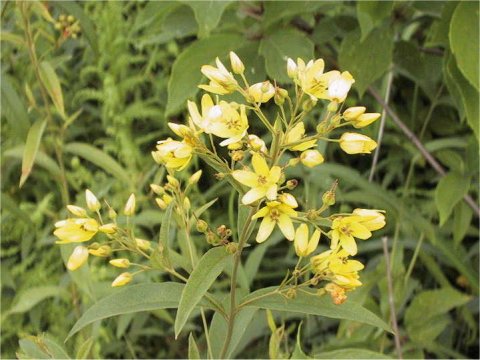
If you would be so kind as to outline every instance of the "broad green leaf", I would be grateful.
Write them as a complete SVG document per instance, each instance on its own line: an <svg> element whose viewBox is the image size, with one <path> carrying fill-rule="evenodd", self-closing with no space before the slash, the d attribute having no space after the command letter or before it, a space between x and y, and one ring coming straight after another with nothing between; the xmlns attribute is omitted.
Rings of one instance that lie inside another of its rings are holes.
<svg viewBox="0 0 480 360"><path fill-rule="evenodd" d="M24 104L13 87L11 82L12 78L2 73L2 81L0 82L1 90L1 111L8 123L10 127L19 139L23 141L26 138L30 125L27 111Z"/></svg>
<svg viewBox="0 0 480 360"><path fill-rule="evenodd" d="M473 211L463 200L455 206L454 211L453 231L454 241L455 244L460 244L467 232L471 222L473 215Z"/></svg>
<svg viewBox="0 0 480 360"><path fill-rule="evenodd" d="M365 349L357 348L348 348L346 349L336 350L324 352L316 353L314 357L316 359L391 359L391 357L385 354L380 353Z"/></svg>
<svg viewBox="0 0 480 360"><path fill-rule="evenodd" d="M91 145L83 143L74 142L74 143L65 144L64 151L81 157L91 162L107 172L114 176L125 184L130 184L132 180L130 175L126 171L126 170L111 157L107 154Z"/></svg>
<svg viewBox="0 0 480 360"><path fill-rule="evenodd" d="M359 32L354 31L348 34L344 39L340 48L339 61L342 71L348 70L353 76L355 81L354 86L362 97L367 88L387 71L392 61L393 43L393 32L388 28L379 28L370 32L368 36L362 42Z"/></svg>
<svg viewBox="0 0 480 360"><path fill-rule="evenodd" d="M357 18L360 26L361 32L361 41L363 41L371 31L381 24L385 18L389 17L392 11L394 3L391 1L358 1L356 6L357 12Z"/></svg>
<svg viewBox="0 0 480 360"><path fill-rule="evenodd" d="M70 357L64 348L59 343L49 336L29 336L19 340L20 351L16 355L21 359L70 359Z"/></svg>
<svg viewBox="0 0 480 360"><path fill-rule="evenodd" d="M381 319L376 315L362 306L350 300L340 305L333 304L329 296L319 296L315 294L306 294L302 292L298 292L296 298L289 300L277 293L266 295L276 289L276 287L271 287L256 291L246 296L240 303L249 303L245 306L252 306L260 308L279 311L296 312L304 314L323 316L336 319L342 319L355 321L375 326L391 333L390 327Z"/></svg>
<svg viewBox="0 0 480 360"><path fill-rule="evenodd" d="M36 287L33 287L26 290L18 295L14 305L8 310L7 309L7 314L15 314L27 312L39 303L48 298L58 296L62 293L62 289L56 286L40 286Z"/></svg>
<svg viewBox="0 0 480 360"><path fill-rule="evenodd" d="M231 0L224 0L220 1L212 0L206 1L181 1L193 9L198 26L198 37L201 38L208 37L211 31L216 28L220 20L222 15L225 10L232 2Z"/></svg>
<svg viewBox="0 0 480 360"><path fill-rule="evenodd" d="M58 112L62 117L65 117L65 113L63 97L61 85L57 75L54 69L50 63L46 61L42 61L39 66L39 71L41 80L47 91Z"/></svg>
<svg viewBox="0 0 480 360"><path fill-rule="evenodd" d="M281 83L286 83L290 81L287 75L286 67L288 57L296 60L298 56L306 61L308 61L313 58L314 44L301 32L291 29L282 29L265 35L260 44L259 53L264 56L265 60L267 74L274 80Z"/></svg>
<svg viewBox="0 0 480 360"><path fill-rule="evenodd" d="M178 308L179 300L185 285L178 283L166 282L164 283L150 283L134 285L119 289L112 294L106 297L101 299L92 306L83 314L70 331L66 340L86 326L96 321L123 314L160 309ZM209 305L206 301L202 306L209 307Z"/></svg>
<svg viewBox="0 0 480 360"><path fill-rule="evenodd" d="M470 184L470 178L459 173L455 172L450 172L439 181L435 191L435 203L440 216L440 224L441 226L446 222L455 206L463 197L468 191Z"/></svg>
<svg viewBox="0 0 480 360"><path fill-rule="evenodd" d="M46 126L47 122L46 120L37 120L32 126L29 131L27 137L24 149L22 163L22 170L19 185L21 188L29 176L33 167L41 141L42 136Z"/></svg>
<svg viewBox="0 0 480 360"><path fill-rule="evenodd" d="M188 339L188 359L201 359L200 353L194 337L192 333L190 333Z"/></svg>
<svg viewBox="0 0 480 360"><path fill-rule="evenodd" d="M263 3L264 10L263 19L263 24L265 28L267 28L276 23L288 18L304 13L310 13L316 10L321 7L325 7L325 2L317 1L267 1Z"/></svg>
<svg viewBox="0 0 480 360"><path fill-rule="evenodd" d="M479 29L479 3L475 1L463 1L458 3L451 21L449 35L450 47L456 59L459 69L468 81L475 87L478 92L479 88L479 43L478 39Z"/></svg>
<svg viewBox="0 0 480 360"><path fill-rule="evenodd" d="M99 51L98 47L97 32L95 24L92 20L91 16L85 13L82 8L77 2L71 1L56 1L53 6L58 6L62 8L65 12L72 15L80 21L82 32L85 36L93 51L95 55L98 55Z"/></svg>
<svg viewBox="0 0 480 360"><path fill-rule="evenodd" d="M199 302L219 275L223 270L230 255L223 246L213 248L204 254L192 272L182 292L178 309L175 321L175 336L177 338L193 309Z"/></svg>
<svg viewBox="0 0 480 360"><path fill-rule="evenodd" d="M171 115L180 111L185 104L186 100L195 96L198 91L198 85L201 81L203 76L200 71L202 65L210 64L217 57L226 56L229 52L241 47L243 40L241 36L236 34L221 34L211 36L207 39L204 39L194 42L179 55L173 65L171 74L168 85L168 99L166 111L167 116Z"/></svg>
<svg viewBox="0 0 480 360"><path fill-rule="evenodd" d="M436 290L430 290L424 291L414 297L412 302L405 313L405 322L407 331L412 340L421 343L433 341L445 328L451 321L447 313L454 308L464 305L471 300L471 297L451 288L443 288Z"/></svg>

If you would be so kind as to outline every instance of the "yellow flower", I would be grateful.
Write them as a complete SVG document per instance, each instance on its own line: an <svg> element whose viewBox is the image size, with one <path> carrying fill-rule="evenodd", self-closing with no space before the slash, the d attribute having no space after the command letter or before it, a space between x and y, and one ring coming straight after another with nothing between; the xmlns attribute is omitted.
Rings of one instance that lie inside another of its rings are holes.
<svg viewBox="0 0 480 360"><path fill-rule="evenodd" d="M129 273L129 272L125 272L121 274L112 282L111 286L114 287L120 287L125 285L131 282L133 278L132 274Z"/></svg>
<svg viewBox="0 0 480 360"><path fill-rule="evenodd" d="M95 212L99 210L101 208L101 204L100 203L94 194L88 189L86 189L85 193L87 206L90 210Z"/></svg>
<svg viewBox="0 0 480 360"><path fill-rule="evenodd" d="M78 242L82 242L89 241L98 231L99 225L96 220L89 218L77 218L73 219L68 219L60 221L55 224L56 229L53 234L61 240L56 242L57 244L61 244Z"/></svg>
<svg viewBox="0 0 480 360"><path fill-rule="evenodd" d="M247 142L250 149L254 151L259 152L266 154L268 150L264 141L256 135L252 134L250 134L249 133Z"/></svg>
<svg viewBox="0 0 480 360"><path fill-rule="evenodd" d="M107 223L109 224L101 225L98 230L106 234L112 234L116 232L117 230L117 226L113 223Z"/></svg>
<svg viewBox="0 0 480 360"><path fill-rule="evenodd" d="M110 264L116 267L123 268L127 268L130 266L130 262L128 259L124 258L120 258L118 259L114 259L109 261Z"/></svg>
<svg viewBox="0 0 480 360"><path fill-rule="evenodd" d="M275 87L268 81L266 81L261 83L257 83L251 86L247 90L249 97L249 101L260 103L265 103L269 101L275 94Z"/></svg>
<svg viewBox="0 0 480 360"><path fill-rule="evenodd" d="M229 55L232 69L235 74L243 74L245 67L243 63L235 52L231 51L230 51Z"/></svg>
<svg viewBox="0 0 480 360"><path fill-rule="evenodd" d="M369 230L372 231L378 230L382 228L386 225L385 216L381 212L381 210L361 209L355 209L352 214L360 217L359 222Z"/></svg>
<svg viewBox="0 0 480 360"><path fill-rule="evenodd" d="M298 124L294 126L291 130L287 132L284 141L288 149L295 151L303 151L315 146L317 140L313 139L314 140L308 140L300 143L305 133L305 128L303 122L299 122Z"/></svg>
<svg viewBox="0 0 480 360"><path fill-rule="evenodd" d="M328 99L335 102L340 103L345 100L352 85L355 81L350 73L346 71L340 74L337 70L329 79L328 86Z"/></svg>
<svg viewBox="0 0 480 360"><path fill-rule="evenodd" d="M217 57L215 61L217 66L206 65L202 66L201 71L210 81L209 85L199 85L199 89L200 88L209 92L221 95L232 93L238 86L237 82L233 76L225 67Z"/></svg>
<svg viewBox="0 0 480 360"><path fill-rule="evenodd" d="M354 238L365 240L371 237L371 232L365 225L361 223L363 217L357 216L347 216L345 217L338 217L333 220L331 228L331 249L335 249L339 244L349 255L355 255L357 252L357 246Z"/></svg>
<svg viewBox="0 0 480 360"><path fill-rule="evenodd" d="M246 170L236 170L232 172L233 178L242 184L251 188L242 198L242 203L246 205L250 204L265 197L269 200L275 200L277 196L277 191L278 187L277 184L281 176L281 168L278 166L274 166L270 169L262 156L255 152L252 157L252 164L254 171Z"/></svg>
<svg viewBox="0 0 480 360"><path fill-rule="evenodd" d="M91 255L99 257L107 257L111 254L112 250L110 246L106 245L98 246L98 243L97 246L93 247L88 250Z"/></svg>
<svg viewBox="0 0 480 360"><path fill-rule="evenodd" d="M207 94L203 94L201 101L201 114L195 102L189 101L188 100L187 105L191 121L202 131L208 133L209 124L214 121L221 116L221 110L219 106L214 104L213 99Z"/></svg>
<svg viewBox="0 0 480 360"><path fill-rule="evenodd" d="M200 179L202 174L202 170L199 170L192 175L191 175L187 182L188 186L192 186L196 184L197 184Z"/></svg>
<svg viewBox="0 0 480 360"><path fill-rule="evenodd" d="M370 153L377 147L377 143L373 140L367 136L360 134L347 132L342 134L339 142L342 150L349 154Z"/></svg>
<svg viewBox="0 0 480 360"><path fill-rule="evenodd" d="M301 224L297 229L295 233L294 244L295 249L297 256L301 257L305 257L309 255L314 251L315 251L318 245L321 234L319 230L315 230L310 239L309 238L309 232L307 224Z"/></svg>
<svg viewBox="0 0 480 360"><path fill-rule="evenodd" d="M324 162L324 159L321 153L317 150L305 150L300 156L300 160L302 163L304 165L311 168L320 164Z"/></svg>
<svg viewBox="0 0 480 360"><path fill-rule="evenodd" d="M152 155L155 161L160 164L164 165L168 168L173 169L177 171L184 169L189 163L192 157L193 148L191 146L184 142L175 141L170 138L166 140L158 141L157 146L157 151L153 151Z"/></svg>
<svg viewBox="0 0 480 360"><path fill-rule="evenodd" d="M67 265L67 269L71 271L74 271L81 267L87 260L89 255L88 249L86 247L82 246L77 246L73 251L68 260Z"/></svg>
<svg viewBox="0 0 480 360"><path fill-rule="evenodd" d="M295 231L291 217L297 216L297 212L293 208L299 206L296 203L288 205L279 201L266 202L266 206L259 210L252 218L253 219L264 217L261 223L255 240L260 243L264 242L271 234L276 224L277 224L284 235L288 240L292 241L295 235ZM297 205L293 207L291 205Z"/></svg>
<svg viewBox="0 0 480 360"><path fill-rule="evenodd" d="M346 109L343 113L343 118L347 121L355 120L357 118L361 115L366 111L366 108L362 106L359 106L355 107L351 107Z"/></svg>
<svg viewBox="0 0 480 360"><path fill-rule="evenodd" d="M380 113L365 113L358 116L358 117L351 121L352 125L356 128L362 128L367 126L379 119L381 115Z"/></svg>

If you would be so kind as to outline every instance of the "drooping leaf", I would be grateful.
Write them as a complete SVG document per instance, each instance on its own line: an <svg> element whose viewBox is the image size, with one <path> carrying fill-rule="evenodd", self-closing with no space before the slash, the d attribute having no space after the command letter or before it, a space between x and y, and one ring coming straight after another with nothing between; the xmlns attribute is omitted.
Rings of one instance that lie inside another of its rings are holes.
<svg viewBox="0 0 480 360"><path fill-rule="evenodd" d="M458 3L450 23L449 40L451 49L454 55L459 68L466 79L475 87L478 92L479 88L479 42L473 39L478 39L479 27L479 3L474 1L464 1Z"/></svg>
<svg viewBox="0 0 480 360"><path fill-rule="evenodd" d="M225 9L230 5L232 1L230 0L217 1L213 0L206 1L182 1L193 9L198 26L198 38L204 38L209 36L211 31L217 26Z"/></svg>
<svg viewBox="0 0 480 360"><path fill-rule="evenodd" d="M202 65L211 63L217 56L222 57L227 55L229 51L233 51L241 46L243 42L242 37L236 34L221 34L211 36L211 37L194 42L179 55L173 65L171 74L168 85L168 99L166 111L167 116L171 115L179 111L185 104L186 100L193 97L198 91L197 85L201 82L202 76L200 70Z"/></svg>
<svg viewBox="0 0 480 360"><path fill-rule="evenodd" d="M372 325L387 331L391 332L390 326L376 315L359 304L349 300L340 305L335 305L328 296L320 296L313 294L306 294L302 292L298 292L295 299L287 299L278 293L274 293L267 296L266 294L276 289L276 287L271 287L258 290L246 296L240 303L249 302L246 306L252 306L265 309L281 311L294 312L305 314L324 316L330 318L350 320Z"/></svg>
<svg viewBox="0 0 480 360"><path fill-rule="evenodd" d="M367 37L362 42L359 32L350 32L344 39L341 46L339 57L339 62L342 70L347 70L354 76L355 82L352 88L357 89L361 97L363 95L368 86L381 77L388 69L392 61L393 43L393 32L388 28L379 28L371 31Z"/></svg>
<svg viewBox="0 0 480 360"><path fill-rule="evenodd" d="M454 243L457 244L461 243L467 232L473 216L473 211L463 200L455 206L454 210L453 233L454 239Z"/></svg>
<svg viewBox="0 0 480 360"><path fill-rule="evenodd" d="M440 225L443 225L450 215L455 206L463 197L468 191L470 184L470 178L459 173L455 172L450 172L439 181L435 191L435 203L440 216Z"/></svg>
<svg viewBox="0 0 480 360"><path fill-rule="evenodd" d="M18 295L18 299L16 300L14 305L8 310L7 309L7 314L15 314L27 312L39 303L48 298L58 296L62 293L62 289L56 286L39 286L30 288Z"/></svg>
<svg viewBox="0 0 480 360"><path fill-rule="evenodd" d="M65 111L64 106L63 95L61 85L57 75L54 69L50 63L46 61L42 61L39 66L39 71L41 80L47 91L58 112L62 117L65 117Z"/></svg>
<svg viewBox="0 0 480 360"><path fill-rule="evenodd" d="M202 298L215 280L223 270L230 255L223 246L209 249L200 260L192 272L181 294L180 302L175 321L175 335L177 338L192 311Z"/></svg>
<svg viewBox="0 0 480 360"><path fill-rule="evenodd" d="M357 18L360 26L361 32L361 41L365 40L369 33L379 25L382 24L383 20L388 17L391 13L393 8L393 2L387 1L359 1L356 6L357 12Z"/></svg>
<svg viewBox="0 0 480 360"><path fill-rule="evenodd" d="M45 128L46 128L47 120L37 120L32 126L29 131L27 137L24 149L22 161L22 170L19 185L21 188L29 176L33 167Z"/></svg>
<svg viewBox="0 0 480 360"><path fill-rule="evenodd" d="M83 158L91 162L107 172L114 176L125 184L130 184L132 180L123 167L110 156L102 151L89 144L75 142L73 143L69 143L65 145L64 150L65 152L74 154Z"/></svg>
<svg viewBox="0 0 480 360"><path fill-rule="evenodd" d="M306 61L308 61L313 58L313 54L314 44L302 33L292 29L285 29L283 30L279 30L266 35L261 41L259 49L259 53L264 56L266 66L267 74L274 80L281 83L285 83L290 81L287 75L286 67L288 57L296 60L298 56Z"/></svg>
<svg viewBox="0 0 480 360"><path fill-rule="evenodd" d="M194 337L192 333L190 333L188 339L188 359L201 359L200 353Z"/></svg>

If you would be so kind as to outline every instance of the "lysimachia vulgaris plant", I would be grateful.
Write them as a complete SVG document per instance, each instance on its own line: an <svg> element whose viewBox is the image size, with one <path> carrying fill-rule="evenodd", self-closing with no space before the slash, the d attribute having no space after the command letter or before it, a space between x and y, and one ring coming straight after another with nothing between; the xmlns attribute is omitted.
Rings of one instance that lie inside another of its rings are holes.
<svg viewBox="0 0 480 360"><path fill-rule="evenodd" d="M287 60L285 69L293 84L291 93L268 80L250 85L244 74L245 66L235 53L230 52L231 71L217 58L214 65L204 65L200 70L210 82L199 87L205 91L199 104L188 100L188 118L184 124L168 123L174 136L159 141L152 154L154 161L166 169L166 181L162 184L150 184L156 203L164 212L159 242L136 238L132 218L135 213L135 195L131 195L120 215L128 220L117 223L117 214L108 204L103 207L92 192L86 191L87 210L70 204L68 209L74 217L57 222L54 234L61 240L57 243L79 243L68 260L67 268L73 271L82 266L90 255L108 258L111 265L123 269L111 286L118 287L130 283L140 272L159 269L186 283L179 304L175 328L177 336L193 308L204 298L211 308L222 314L228 324L225 342L220 357L224 357L231 341L235 318L242 307L256 300L252 297L242 302L237 297L237 278L244 248L268 241L276 227L291 244L299 260L294 268L285 271L285 279L269 293L263 293L262 298L271 293L281 295L287 301L293 301L299 291L318 297L328 294L336 305L344 303L349 292L362 285L359 274L365 265L353 258L357 253L357 240L368 240L373 232L386 226L383 210L357 209L350 213L331 213L335 202L336 182L322 195L322 205L318 208L301 208L305 201L296 198L292 192L298 184L298 179L287 179L286 172L288 168L304 166L310 168L321 166L325 160L317 145L319 141L332 142L347 154L368 154L377 147L376 141L356 131L378 120L380 114L367 112L363 105L344 109L344 102L355 80L349 72L324 71L324 60ZM213 202L203 205L190 203L189 193L196 187L202 173L201 169L189 177L179 176L193 161L196 156L215 171L217 179L237 192L239 197L238 224L210 224L202 215ZM231 280L228 307L223 305L207 292L217 276L223 271L228 257L233 257L233 266L228 273ZM173 248L179 248L170 238L171 228L178 228L186 240L186 263ZM191 233L203 233L210 248L199 261ZM324 107L323 116L317 120L313 130L303 121L319 103ZM330 138L331 131L349 127L355 130L345 130L339 138ZM224 95L240 94L241 103L224 100ZM266 116L265 105L277 108L274 117ZM103 243L93 242L99 232L105 234ZM127 252L146 259L133 262ZM326 245L329 250L318 253L319 244ZM101 216L102 209L108 213L108 223ZM265 128L262 133L253 133L261 125ZM206 328L204 308L200 307ZM194 302L191 293L197 294Z"/></svg>

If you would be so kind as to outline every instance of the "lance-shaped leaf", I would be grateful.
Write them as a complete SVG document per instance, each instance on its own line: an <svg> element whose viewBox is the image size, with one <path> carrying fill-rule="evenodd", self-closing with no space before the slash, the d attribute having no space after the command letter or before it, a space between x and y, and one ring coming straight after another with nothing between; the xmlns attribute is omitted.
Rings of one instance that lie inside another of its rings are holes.
<svg viewBox="0 0 480 360"><path fill-rule="evenodd" d="M19 187L22 187L25 182L30 174L40 145L42 136L46 126L46 120L37 120L32 126L29 131L27 136L26 143L24 149L22 163L22 171L20 180Z"/></svg>
<svg viewBox="0 0 480 360"><path fill-rule="evenodd" d="M39 69L40 75L41 80L47 91L57 110L62 117L65 117L63 97L61 86L57 75L54 69L50 63L46 61L40 63Z"/></svg>

